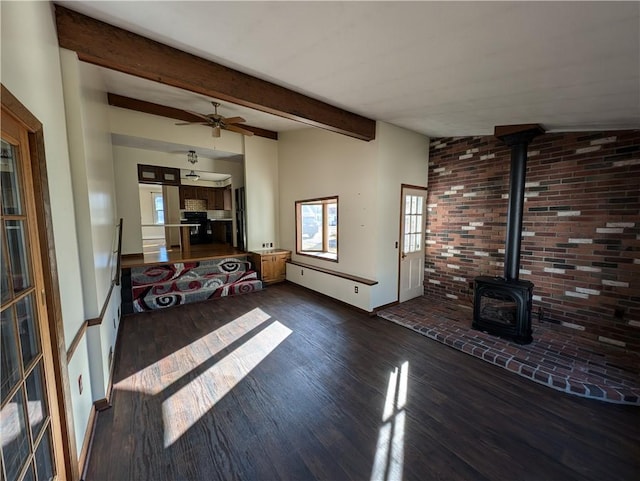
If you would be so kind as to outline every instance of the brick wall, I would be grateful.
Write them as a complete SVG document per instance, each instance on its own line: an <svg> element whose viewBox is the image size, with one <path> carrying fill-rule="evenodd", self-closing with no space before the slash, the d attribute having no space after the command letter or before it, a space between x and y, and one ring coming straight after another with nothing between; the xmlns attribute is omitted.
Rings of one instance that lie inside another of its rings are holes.
<svg viewBox="0 0 640 481"><path fill-rule="evenodd" d="M640 351L640 131L547 134L534 139L529 146L524 211L520 278L534 283L534 320L541 315L543 320L586 337ZM509 181L510 149L492 136L432 139L430 150L426 250L425 292L430 295L451 299L458 303L469 305L473 302L470 282L478 275L502 276Z"/></svg>

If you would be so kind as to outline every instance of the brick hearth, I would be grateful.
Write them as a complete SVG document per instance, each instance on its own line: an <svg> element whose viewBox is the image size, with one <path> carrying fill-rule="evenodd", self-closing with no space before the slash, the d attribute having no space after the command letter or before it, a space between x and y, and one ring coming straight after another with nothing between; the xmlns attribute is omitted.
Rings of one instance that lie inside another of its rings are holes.
<svg viewBox="0 0 640 481"><path fill-rule="evenodd" d="M520 345L471 329L472 307L432 297L422 296L378 312L378 316L408 328L437 341L551 388L578 396L616 403L640 405L640 353L608 345L553 328L548 323L533 321L533 342L528 345Z"/></svg>

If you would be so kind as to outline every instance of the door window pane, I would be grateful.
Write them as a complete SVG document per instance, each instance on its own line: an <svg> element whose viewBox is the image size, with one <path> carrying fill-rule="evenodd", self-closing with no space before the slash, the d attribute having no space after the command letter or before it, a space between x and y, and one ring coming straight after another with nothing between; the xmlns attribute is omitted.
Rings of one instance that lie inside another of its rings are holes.
<svg viewBox="0 0 640 481"><path fill-rule="evenodd" d="M37 326L34 313L33 302L34 295L31 294L16 303L16 311L22 352L23 364L26 368L34 357L39 353L39 347Z"/></svg>
<svg viewBox="0 0 640 481"><path fill-rule="evenodd" d="M0 412L0 437L2 444L2 455L7 476L7 481L15 481L30 452L29 442L24 413L24 402L22 390L18 390L12 399L4 406Z"/></svg>
<svg viewBox="0 0 640 481"><path fill-rule="evenodd" d="M404 238L403 251L406 253L417 252L422 248L423 216L423 204L424 200L422 196L407 195L405 200L404 233Z"/></svg>
<svg viewBox="0 0 640 481"><path fill-rule="evenodd" d="M0 291L1 301L4 305L4 303L12 298L12 293L9 286L9 272L6 251L3 247L1 250L2 253L0 269ZM0 235L0 243L4 237L4 227L2 224L2 235Z"/></svg>
<svg viewBox="0 0 640 481"><path fill-rule="evenodd" d="M27 395L28 420L31 427L32 439L36 439L44 424L46 419L47 407L41 367L41 362L39 362L27 379L26 383Z"/></svg>
<svg viewBox="0 0 640 481"><path fill-rule="evenodd" d="M14 292L18 293L31 286L31 281L29 273L29 269L26 238L26 225L24 221L18 220L8 220L5 225L8 248L8 259L11 269Z"/></svg>
<svg viewBox="0 0 640 481"><path fill-rule="evenodd" d="M10 390L20 380L20 370L18 354L16 329L14 321L14 308L7 308L0 315L0 320L1 324L0 328L1 346L0 356L1 360L1 395L2 403L6 399Z"/></svg>
<svg viewBox="0 0 640 481"><path fill-rule="evenodd" d="M36 464L36 468L38 479L40 481L48 481L53 479L55 474L53 461L51 451L51 442L50 435L51 437L50 429L48 428L39 445L35 452Z"/></svg>
<svg viewBox="0 0 640 481"><path fill-rule="evenodd" d="M30 463L30 465L23 477L21 481L35 481L35 475L33 469L33 463Z"/></svg>
<svg viewBox="0 0 640 481"><path fill-rule="evenodd" d="M2 139L1 146L0 179L0 183L2 194L2 211L3 215L18 215L22 213L20 190L18 179L16 152L16 148Z"/></svg>

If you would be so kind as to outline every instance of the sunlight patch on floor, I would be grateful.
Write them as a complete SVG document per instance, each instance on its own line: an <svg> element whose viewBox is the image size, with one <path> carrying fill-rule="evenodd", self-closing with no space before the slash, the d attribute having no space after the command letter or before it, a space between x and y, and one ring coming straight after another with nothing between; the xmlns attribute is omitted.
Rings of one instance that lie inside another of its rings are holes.
<svg viewBox="0 0 640 481"><path fill-rule="evenodd" d="M383 424L379 431L371 477L370 481L399 481L403 480L404 442L406 416L405 407L407 402L408 384L408 361L395 368L390 374L382 417Z"/></svg>
<svg viewBox="0 0 640 481"><path fill-rule="evenodd" d="M154 396L166 389L172 384L215 355L269 319L269 315L258 307L241 316L157 361L115 384L114 389L146 393ZM190 362L170 362L172 357L179 360L190 359ZM144 381L148 376L152 381Z"/></svg>
<svg viewBox="0 0 640 481"><path fill-rule="evenodd" d="M282 342L293 332L278 321L274 322L256 334L232 352L173 394L162 403L162 413L164 425L164 447L168 448L200 420L205 415L246 376L257 366Z"/></svg>

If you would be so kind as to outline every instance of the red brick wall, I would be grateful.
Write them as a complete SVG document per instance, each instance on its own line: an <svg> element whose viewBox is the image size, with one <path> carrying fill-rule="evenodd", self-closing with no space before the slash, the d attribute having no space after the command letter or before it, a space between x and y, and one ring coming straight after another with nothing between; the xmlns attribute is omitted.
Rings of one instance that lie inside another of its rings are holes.
<svg viewBox="0 0 640 481"><path fill-rule="evenodd" d="M529 146L524 211L520 278L535 283L533 313L536 320L541 312L543 319L583 336L603 342L640 350L640 131L545 134L533 140ZM450 299L469 306L472 302L471 281L479 275L502 276L509 181L510 149L492 136L432 139L429 164L425 290L427 294Z"/></svg>

